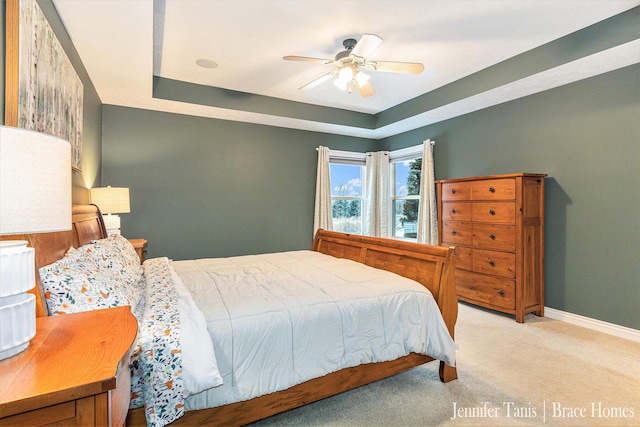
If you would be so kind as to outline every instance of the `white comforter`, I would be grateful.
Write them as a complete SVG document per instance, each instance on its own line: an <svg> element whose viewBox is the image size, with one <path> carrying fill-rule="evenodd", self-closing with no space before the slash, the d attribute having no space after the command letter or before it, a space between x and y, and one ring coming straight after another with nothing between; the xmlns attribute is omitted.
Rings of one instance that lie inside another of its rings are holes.
<svg viewBox="0 0 640 427"><path fill-rule="evenodd" d="M223 381L222 385L191 396L186 401L186 410L218 406L281 390L340 369L365 363L392 360L413 352L425 354L444 361L453 366L455 362L455 346L431 294L420 284L392 273L368 267L362 264L309 251L297 251L274 254L171 262L173 267L204 315L213 344L218 365Z"/></svg>

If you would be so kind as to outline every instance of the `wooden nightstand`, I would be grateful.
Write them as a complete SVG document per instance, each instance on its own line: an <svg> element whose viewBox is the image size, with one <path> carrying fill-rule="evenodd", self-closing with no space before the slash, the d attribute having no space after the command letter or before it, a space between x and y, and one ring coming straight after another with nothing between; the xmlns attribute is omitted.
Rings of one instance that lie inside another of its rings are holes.
<svg viewBox="0 0 640 427"><path fill-rule="evenodd" d="M137 334L137 322L127 306L81 313L37 318L36 325L36 334L25 351L0 362L0 376L2 383L0 390L0 426L28 425L37 426L46 424L88 426L122 426L125 422L130 400L130 358Z"/></svg>
<svg viewBox="0 0 640 427"><path fill-rule="evenodd" d="M143 239L129 239L129 240L137 252L140 259L141 264L144 263L145 259L145 255L147 246L147 240Z"/></svg>

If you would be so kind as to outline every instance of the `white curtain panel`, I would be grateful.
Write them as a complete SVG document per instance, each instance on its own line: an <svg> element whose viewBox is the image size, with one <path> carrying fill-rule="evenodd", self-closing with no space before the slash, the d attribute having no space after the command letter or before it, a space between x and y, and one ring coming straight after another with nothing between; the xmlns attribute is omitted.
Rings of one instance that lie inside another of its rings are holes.
<svg viewBox="0 0 640 427"><path fill-rule="evenodd" d="M319 228L326 230L333 230L332 223L331 192L330 176L329 157L329 151L328 147L321 146L317 149L318 155L315 203L314 216L314 237Z"/></svg>
<svg viewBox="0 0 640 427"><path fill-rule="evenodd" d="M431 140L427 139L423 144L423 155L421 175L421 182L420 197L418 218L417 243L423 243L437 245L438 241L438 235L437 212L436 199L435 178L433 156L433 144Z"/></svg>
<svg viewBox="0 0 640 427"><path fill-rule="evenodd" d="M388 237L389 207L388 209L389 191L389 152L368 152L366 158L365 192L366 196L363 211L363 215L364 225L363 234L371 236L382 237Z"/></svg>

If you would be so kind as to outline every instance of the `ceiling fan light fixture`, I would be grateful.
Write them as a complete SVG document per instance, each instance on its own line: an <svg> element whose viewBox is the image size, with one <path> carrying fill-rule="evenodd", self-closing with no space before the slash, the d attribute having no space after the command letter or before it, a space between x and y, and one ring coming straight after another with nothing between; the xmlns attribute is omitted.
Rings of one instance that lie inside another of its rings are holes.
<svg viewBox="0 0 640 427"><path fill-rule="evenodd" d="M353 79L354 75L354 70L350 67L345 67L341 69L340 70L338 74L338 80L345 84L345 85Z"/></svg>
<svg viewBox="0 0 640 427"><path fill-rule="evenodd" d="M346 91L349 83L349 81L346 82L341 80L342 79L338 78L333 81L334 85L339 89L343 91Z"/></svg>

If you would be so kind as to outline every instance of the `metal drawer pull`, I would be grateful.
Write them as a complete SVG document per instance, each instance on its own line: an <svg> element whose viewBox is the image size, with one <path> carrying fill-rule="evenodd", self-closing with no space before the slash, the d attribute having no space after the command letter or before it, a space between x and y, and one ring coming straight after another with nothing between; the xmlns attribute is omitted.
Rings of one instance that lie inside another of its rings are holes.
<svg viewBox="0 0 640 427"><path fill-rule="evenodd" d="M495 239L495 235L493 234L489 234L489 238L494 239Z"/></svg>
<svg viewBox="0 0 640 427"><path fill-rule="evenodd" d="M502 290L498 290L498 294L502 296L504 295L504 291Z"/></svg>
<svg viewBox="0 0 640 427"><path fill-rule="evenodd" d="M451 233L452 235L456 235L456 231L454 230L452 230Z"/></svg>
<svg viewBox="0 0 640 427"><path fill-rule="evenodd" d="M488 265L495 266L495 262L494 261L490 259L488 262L490 264Z"/></svg>
<svg viewBox="0 0 640 427"><path fill-rule="evenodd" d="M451 213L454 214L456 213L456 209L454 208L455 209L451 209Z"/></svg>
<svg viewBox="0 0 640 427"><path fill-rule="evenodd" d="M491 209L489 210L489 214L494 215L495 215L495 211Z"/></svg>
<svg viewBox="0 0 640 427"><path fill-rule="evenodd" d="M495 191L495 188L491 187L489 187L489 191L492 193L496 192Z"/></svg>
<svg viewBox="0 0 640 427"><path fill-rule="evenodd" d="M455 194L456 192L455 188L453 188L450 190L452 191L450 192Z"/></svg>

